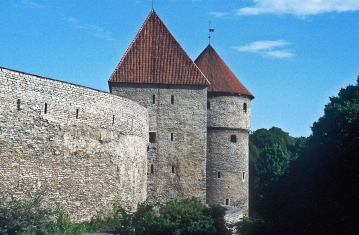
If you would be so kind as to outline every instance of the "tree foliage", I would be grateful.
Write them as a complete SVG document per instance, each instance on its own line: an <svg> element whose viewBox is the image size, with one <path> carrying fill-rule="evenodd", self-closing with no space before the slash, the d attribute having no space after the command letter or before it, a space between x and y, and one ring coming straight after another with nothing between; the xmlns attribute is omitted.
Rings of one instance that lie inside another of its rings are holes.
<svg viewBox="0 0 359 235"><path fill-rule="evenodd" d="M359 214L357 208L359 196L357 192L359 187L359 153L357 149L359 145L359 78L357 84L341 89L337 96L330 98L330 102L325 106L324 113L312 127L312 134L307 138L294 138L292 143L288 142L288 138L274 138L270 135L267 136L263 130L256 140L260 139L263 143L259 149L259 157L256 162L257 175L273 168L273 173L270 177L274 180L264 196L257 204L264 210L258 210L265 220L266 234L356 234L359 229L357 221ZM286 155L285 151L278 150L287 143L287 149L291 155L292 159L288 165L286 173L275 174L277 167L271 163L270 159L274 159L286 169L286 162L279 163L280 156ZM277 151L272 151L265 150L271 141L277 144ZM262 156L269 158L264 164L260 164Z"/></svg>
<svg viewBox="0 0 359 235"><path fill-rule="evenodd" d="M53 234L53 223L49 218L55 214L51 210L41 207L41 198L36 198L31 201L20 201L14 200L10 202L7 206L0 205L0 234L17 235L30 235Z"/></svg>

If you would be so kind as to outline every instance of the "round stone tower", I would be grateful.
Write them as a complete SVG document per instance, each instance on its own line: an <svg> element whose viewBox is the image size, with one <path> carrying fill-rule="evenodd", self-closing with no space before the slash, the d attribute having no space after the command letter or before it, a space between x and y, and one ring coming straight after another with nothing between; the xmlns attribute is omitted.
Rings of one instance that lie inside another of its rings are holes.
<svg viewBox="0 0 359 235"><path fill-rule="evenodd" d="M248 162L249 150L248 146L251 114L251 101L254 97L241 83L216 52L209 44L195 62L210 82L211 84L207 89L207 136L206 189L206 199L208 204L217 204L225 206L229 208L233 207L240 208L242 215L248 215Z"/></svg>

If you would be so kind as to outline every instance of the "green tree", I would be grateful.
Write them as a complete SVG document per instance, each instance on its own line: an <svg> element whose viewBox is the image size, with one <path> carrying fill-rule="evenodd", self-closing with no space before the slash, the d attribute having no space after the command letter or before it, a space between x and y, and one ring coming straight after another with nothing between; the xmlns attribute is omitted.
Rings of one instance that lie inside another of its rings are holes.
<svg viewBox="0 0 359 235"><path fill-rule="evenodd" d="M269 230L274 234L356 234L359 229L357 221L359 214L357 209L359 196L357 192L359 187L359 153L357 149L359 145L359 78L357 84L341 89L337 96L330 98L330 102L324 107L324 114L312 127L312 133L304 143L300 138L294 145L300 148L298 160L292 163L287 174L280 178L276 184L272 185L272 190L267 201L264 217Z"/></svg>

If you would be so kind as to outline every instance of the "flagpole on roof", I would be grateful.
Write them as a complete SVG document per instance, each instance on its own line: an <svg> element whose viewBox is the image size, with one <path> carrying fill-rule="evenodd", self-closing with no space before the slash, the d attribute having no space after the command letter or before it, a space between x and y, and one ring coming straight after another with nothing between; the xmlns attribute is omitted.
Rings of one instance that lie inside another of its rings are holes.
<svg viewBox="0 0 359 235"><path fill-rule="evenodd" d="M210 45L210 37L211 39L210 33L215 31L213 30L215 29L213 29L210 27L211 23L209 20L209 37L208 35L209 43Z"/></svg>

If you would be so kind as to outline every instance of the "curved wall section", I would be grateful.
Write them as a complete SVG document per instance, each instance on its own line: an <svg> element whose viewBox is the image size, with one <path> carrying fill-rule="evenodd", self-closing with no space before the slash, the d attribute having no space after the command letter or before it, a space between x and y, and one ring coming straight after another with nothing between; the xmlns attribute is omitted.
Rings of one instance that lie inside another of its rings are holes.
<svg viewBox="0 0 359 235"><path fill-rule="evenodd" d="M208 139L208 143L207 147L208 151L207 160L207 203L238 207L241 208L242 213L248 215L248 138L249 136L248 131L238 130L221 130L209 128L207 133ZM236 142L234 142L232 136L236 136Z"/></svg>
<svg viewBox="0 0 359 235"><path fill-rule="evenodd" d="M210 127L221 127L241 129L250 130L251 110L251 100L245 96L231 95L217 95L212 93L208 93L207 114L208 120L207 125Z"/></svg>
<svg viewBox="0 0 359 235"><path fill-rule="evenodd" d="M40 77L11 70L0 67L0 200L6 201L12 198L27 199L37 196L41 196L45 205L53 206L57 203L76 220L86 220L97 210L104 207L117 200L134 205L146 199L148 127L148 113L146 108L128 99L100 91L55 80Z"/></svg>

